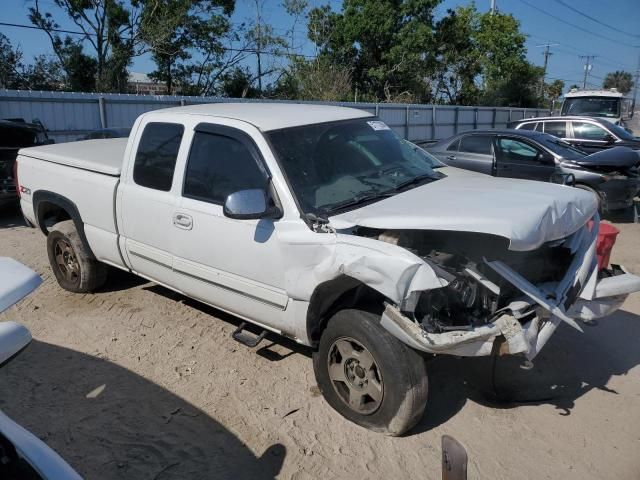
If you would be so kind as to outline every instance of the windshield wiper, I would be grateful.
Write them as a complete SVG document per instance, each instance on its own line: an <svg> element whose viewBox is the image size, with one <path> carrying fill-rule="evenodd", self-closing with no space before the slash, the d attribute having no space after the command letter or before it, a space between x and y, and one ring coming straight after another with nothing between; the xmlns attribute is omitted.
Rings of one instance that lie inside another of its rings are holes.
<svg viewBox="0 0 640 480"><path fill-rule="evenodd" d="M395 192L386 191L386 192L365 193L356 196L346 201L341 202L333 205L325 211L328 213L345 208L361 205L377 199L386 198L395 195Z"/></svg>
<svg viewBox="0 0 640 480"><path fill-rule="evenodd" d="M394 186L394 190L397 191L401 190L407 186L419 184L425 182L426 180L433 181L437 180L442 177L428 173L427 174L423 174L415 177L406 181L400 183Z"/></svg>

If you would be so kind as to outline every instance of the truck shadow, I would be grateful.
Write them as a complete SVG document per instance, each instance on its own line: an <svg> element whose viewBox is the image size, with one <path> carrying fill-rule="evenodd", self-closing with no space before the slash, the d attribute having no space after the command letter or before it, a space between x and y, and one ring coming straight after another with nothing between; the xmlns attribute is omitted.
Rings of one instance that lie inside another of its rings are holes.
<svg viewBox="0 0 640 480"><path fill-rule="evenodd" d="M280 472L287 450L282 444L273 444L259 457L220 423L181 398L129 370L103 359L34 340L27 350L0 371L0 407L17 422L37 435L53 448L85 478L118 479L126 478L201 479L219 478L223 479L272 479Z"/></svg>
<svg viewBox="0 0 640 480"><path fill-rule="evenodd" d="M446 422L462 409L468 399L492 408L506 409L524 405L552 404L561 416L570 415L577 399L596 388L615 396L620 393L606 386L613 376L624 375L640 363L640 351L636 341L629 341L640 337L640 316L621 310L608 318L600 320L592 326L585 326L582 334L563 323L535 360L532 370L523 370L521 360L516 357L500 357L464 358L442 357L432 360L429 365L430 381L429 403L423 420L410 434L418 433L429 430Z"/></svg>

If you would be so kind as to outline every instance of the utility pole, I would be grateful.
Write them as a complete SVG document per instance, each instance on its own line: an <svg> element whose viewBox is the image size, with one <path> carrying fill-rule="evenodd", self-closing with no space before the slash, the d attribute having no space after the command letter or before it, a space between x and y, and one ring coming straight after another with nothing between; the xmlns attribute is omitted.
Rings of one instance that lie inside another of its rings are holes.
<svg viewBox="0 0 640 480"><path fill-rule="evenodd" d="M634 89L633 99L633 103L632 107L635 112L637 94L638 90L638 84L640 80L640 50L639 52L638 59L638 63L635 76ZM637 47L640 48L640 46Z"/></svg>
<svg viewBox="0 0 640 480"><path fill-rule="evenodd" d="M549 55L550 56L554 54L550 52L550 47L560 45L556 43L552 44L546 43L548 44L538 45L535 47L546 47L543 53L544 57L543 73L540 86L540 98L544 100L544 87L547 68Z"/></svg>
<svg viewBox="0 0 640 480"><path fill-rule="evenodd" d="M496 13L496 0L491 0L491 6L490 11L492 15Z"/></svg>
<svg viewBox="0 0 640 480"><path fill-rule="evenodd" d="M586 59L586 62L584 66L584 74L583 85L583 89L586 89L588 74L590 70L591 70L593 66L592 61L597 57L594 55L587 55L585 56L580 56L581 59Z"/></svg>

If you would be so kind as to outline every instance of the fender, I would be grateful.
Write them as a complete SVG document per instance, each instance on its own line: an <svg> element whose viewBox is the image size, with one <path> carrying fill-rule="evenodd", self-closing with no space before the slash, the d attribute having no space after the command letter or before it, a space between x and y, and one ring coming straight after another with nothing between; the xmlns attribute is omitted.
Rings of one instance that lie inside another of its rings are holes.
<svg viewBox="0 0 640 480"><path fill-rule="evenodd" d="M94 261L96 256L93 253L85 234L84 228L84 224L78 209L74 202L63 196L54 192L43 190L38 190L33 195L33 204L37 225L43 233L47 236L49 232L44 222L47 211L44 207L44 203L50 204L60 208L67 212L73 222L83 244L86 250Z"/></svg>

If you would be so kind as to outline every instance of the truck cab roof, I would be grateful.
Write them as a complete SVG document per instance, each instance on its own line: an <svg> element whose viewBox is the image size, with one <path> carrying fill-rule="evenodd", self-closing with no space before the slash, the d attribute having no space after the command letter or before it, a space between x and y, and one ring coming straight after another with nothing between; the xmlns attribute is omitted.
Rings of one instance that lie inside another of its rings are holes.
<svg viewBox="0 0 640 480"><path fill-rule="evenodd" d="M264 132L300 126L373 116L371 113L358 109L335 106L270 102L268 103L222 103L193 105L171 108L150 112L148 114L173 116L180 114L201 115L226 118L247 122Z"/></svg>

